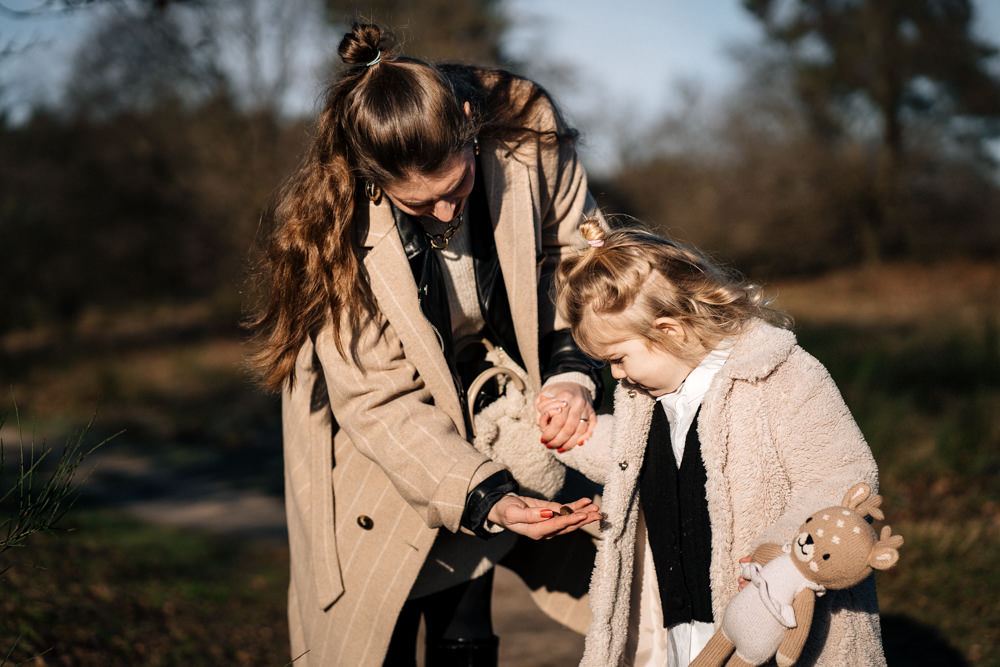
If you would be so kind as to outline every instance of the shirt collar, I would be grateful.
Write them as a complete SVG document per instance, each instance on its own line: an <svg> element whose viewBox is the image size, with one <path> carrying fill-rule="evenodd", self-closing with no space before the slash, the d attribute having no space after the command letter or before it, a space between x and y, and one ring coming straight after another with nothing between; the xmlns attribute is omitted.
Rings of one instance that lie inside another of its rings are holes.
<svg viewBox="0 0 1000 667"><path fill-rule="evenodd" d="M734 341L729 338L720 344L717 348L708 353L690 373L678 389L671 393L661 396L656 399L669 413L675 413L684 406L699 405L717 372L724 366L730 354Z"/></svg>

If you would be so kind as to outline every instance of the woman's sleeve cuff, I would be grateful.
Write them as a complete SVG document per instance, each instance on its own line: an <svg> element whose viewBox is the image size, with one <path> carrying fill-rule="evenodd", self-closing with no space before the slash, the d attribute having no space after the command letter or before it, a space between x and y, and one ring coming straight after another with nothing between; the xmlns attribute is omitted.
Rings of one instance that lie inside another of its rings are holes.
<svg viewBox="0 0 1000 667"><path fill-rule="evenodd" d="M504 469L488 477L470 491L467 497L465 511L462 518L461 525L483 539L488 539L503 530L487 520L488 515L493 506L505 495L517 493L519 489L518 485L508 470Z"/></svg>
<svg viewBox="0 0 1000 667"><path fill-rule="evenodd" d="M554 375L546 379L542 387L543 392L548 385L558 382L571 382L581 385L587 389L590 394L592 400L596 399L596 384L587 373L575 371L569 371Z"/></svg>

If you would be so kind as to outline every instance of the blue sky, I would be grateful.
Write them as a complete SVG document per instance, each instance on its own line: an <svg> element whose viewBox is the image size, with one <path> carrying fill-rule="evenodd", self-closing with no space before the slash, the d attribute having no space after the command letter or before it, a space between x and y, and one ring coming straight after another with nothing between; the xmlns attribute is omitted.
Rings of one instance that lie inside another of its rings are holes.
<svg viewBox="0 0 1000 667"><path fill-rule="evenodd" d="M735 81L739 69L726 50L731 44L759 40L759 30L736 0L503 0L513 21L508 47L512 54L529 63L529 73L539 79L557 97L573 123L585 132L584 153L599 164L612 158L616 124L639 128L678 103L677 81L697 82L706 96L718 95ZM75 41L83 32L84 20L92 12L86 9L74 15L27 21L12 21L0 12L0 49L41 42L23 54L0 59L0 93L8 104L23 98L51 97L68 70ZM979 16L977 28L980 35L1000 44L1000 3L996 0L973 0ZM309 67L300 68L297 105L309 109L321 85ZM323 50L335 47L338 35L324 37L313 32L313 47L317 64ZM3 0L6 7L36 7L41 0ZM572 81L554 72L558 69L573 71Z"/></svg>
<svg viewBox="0 0 1000 667"><path fill-rule="evenodd" d="M726 46L735 41L753 41L760 32L735 0L575 0L571 3L555 0L507 0L514 25L509 46L514 53L528 60L565 62L578 68L582 83L600 86L617 97L631 98L645 106L655 106L664 102L674 81L680 78L697 79L716 89L732 81L734 69L726 54Z"/></svg>
<svg viewBox="0 0 1000 667"><path fill-rule="evenodd" d="M738 71L726 50L731 44L757 41L761 32L735 0L576 0L570 3L557 0L506 0L514 23L508 48L516 56L530 63L535 76L557 97L572 122L585 133L582 151L593 169L614 161L616 132L634 133L677 104L677 84L681 81L698 84L705 96L719 95L733 83ZM575 71L572 83L557 76L547 77L545 69L564 64Z"/></svg>
<svg viewBox="0 0 1000 667"><path fill-rule="evenodd" d="M726 91L738 79L739 67L727 50L734 44L754 43L762 37L759 28L737 0L505 0L514 21L509 47L515 55L539 66L534 74L558 99L573 122L584 131L586 141L582 151L593 172L614 159L615 124L626 124L638 129L678 105L677 81L697 83L708 100ZM981 37L1000 46L1000 0L972 0L977 14L976 32ZM547 77L545 69L564 62L575 70L575 81L567 83L558 76ZM615 117L608 117L608 109L614 108Z"/></svg>

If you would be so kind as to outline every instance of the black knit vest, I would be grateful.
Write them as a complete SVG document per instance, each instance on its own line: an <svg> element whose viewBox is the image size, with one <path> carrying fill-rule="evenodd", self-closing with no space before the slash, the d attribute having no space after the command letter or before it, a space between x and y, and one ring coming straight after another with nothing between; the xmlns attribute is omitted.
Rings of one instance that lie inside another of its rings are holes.
<svg viewBox="0 0 1000 667"><path fill-rule="evenodd" d="M711 532L706 495L706 475L697 432L698 414L687 435L681 466L677 467L670 439L670 425L662 407L658 403L655 407L639 481L640 500L646 521L648 538L657 577L665 628L692 621L713 622L709 576L711 550Z"/></svg>

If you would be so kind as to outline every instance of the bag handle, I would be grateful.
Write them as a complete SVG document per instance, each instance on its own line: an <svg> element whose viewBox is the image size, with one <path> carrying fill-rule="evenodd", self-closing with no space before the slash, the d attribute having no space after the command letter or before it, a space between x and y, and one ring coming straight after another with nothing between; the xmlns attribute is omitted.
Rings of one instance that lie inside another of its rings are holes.
<svg viewBox="0 0 1000 667"><path fill-rule="evenodd" d="M475 400L485 383L497 376L502 375L508 376L513 383L516 390L522 392L525 390L525 383L517 373L511 369L504 366L493 366L481 372L471 383L467 391L467 407L469 415L469 422L471 426L472 436L476 437L473 409Z"/></svg>

